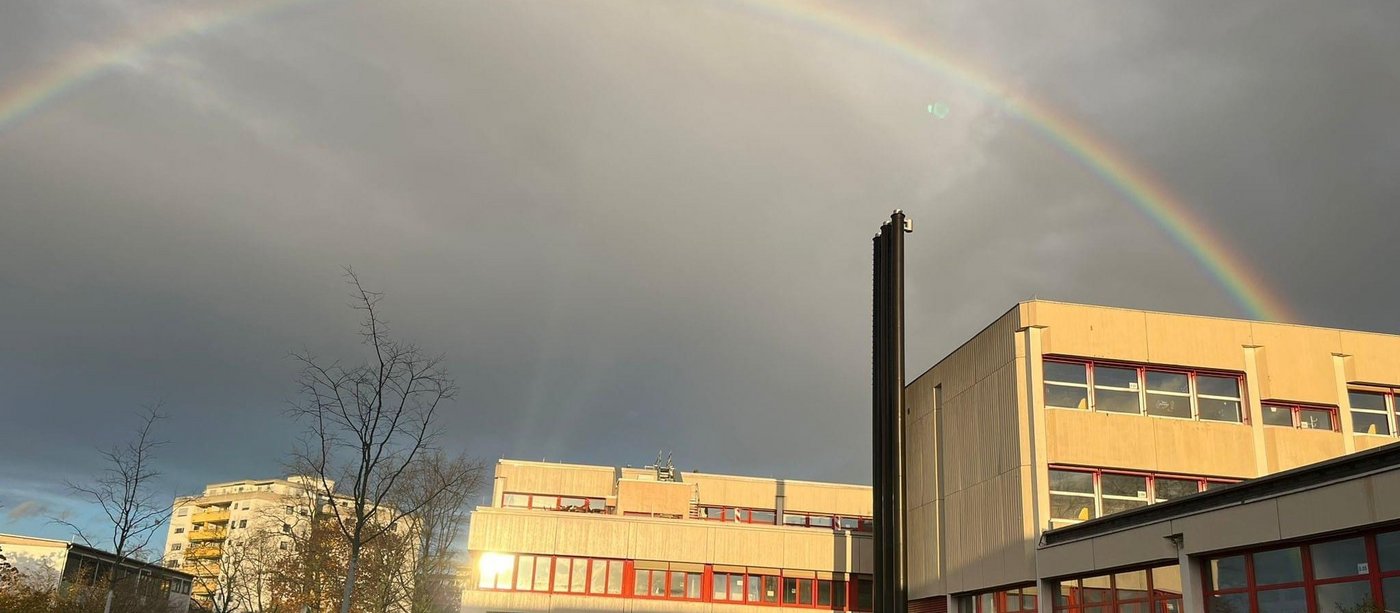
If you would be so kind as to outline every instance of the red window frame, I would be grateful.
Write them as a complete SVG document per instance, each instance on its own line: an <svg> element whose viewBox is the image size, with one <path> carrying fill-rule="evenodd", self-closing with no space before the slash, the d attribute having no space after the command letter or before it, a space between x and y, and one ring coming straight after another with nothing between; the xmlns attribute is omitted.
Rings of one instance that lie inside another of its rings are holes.
<svg viewBox="0 0 1400 613"><path fill-rule="evenodd" d="M656 600L670 600L703 601L707 599L705 591L706 584L705 579L708 569L698 572L694 571L651 569L638 569L634 567L632 573L633 589L630 597L639 599ZM698 595L692 598L686 595L690 575L695 575L699 577L698 588ZM654 595L650 593L651 581L659 573L662 578L662 595ZM671 595L671 584L674 577L681 577L681 596ZM637 593L638 581L643 576L647 576L642 593Z"/></svg>
<svg viewBox="0 0 1400 613"><path fill-rule="evenodd" d="M1381 436L1394 438L1400 435L1400 419L1397 419L1397 415L1400 411L1400 391L1390 386L1375 386L1358 385L1347 387L1348 394L1355 393L1377 394L1383 396L1386 406L1385 414L1390 430L1390 434L1371 434L1364 432L1357 432L1353 430L1352 434L1359 434L1369 436ZM1374 410L1366 410L1361 411L1374 414ZM1352 411L1358 410L1353 406Z"/></svg>
<svg viewBox="0 0 1400 613"><path fill-rule="evenodd" d="M621 597L626 593L629 562L623 560L574 556L540 555L526 553L510 554L513 558L510 573L509 588L483 587L478 586L474 588L479 590L569 594ZM585 561L580 571L577 564L570 563L569 574L565 579L565 589L559 590L555 588L555 575L560 559ZM605 569L603 590L599 592L593 590L592 571L599 565L603 565ZM613 565L619 565L622 569L619 581L619 593L609 595L608 591L612 584L612 575L609 568ZM521 572L523 561L527 557L532 558L528 587L520 587ZM545 589L534 589L534 582L541 562L547 567ZM582 575L584 583L582 592L572 590L575 575Z"/></svg>
<svg viewBox="0 0 1400 613"><path fill-rule="evenodd" d="M1155 612L1164 612L1169 610L1182 611L1183 597L1182 593L1159 590L1155 584L1154 569L1173 567L1180 568L1173 564L1156 566L1131 568L1101 575L1092 575L1062 580L1058 581L1058 596L1052 603L1052 609L1056 612L1080 613L1088 609L1107 611L1121 610L1119 605L1142 605L1137 609ZM1122 588L1142 592L1141 597L1120 599L1120 589L1118 585L1118 575L1141 572L1146 574L1145 589L1131 588ZM1104 590L1104 600L1090 602L1084 596L1087 589ZM1084 580L1103 578L1108 580L1108 586L1088 588L1083 587ZM1071 585L1072 592L1068 593L1064 589L1067 584ZM1170 603L1176 603L1175 609L1167 608Z"/></svg>
<svg viewBox="0 0 1400 613"><path fill-rule="evenodd" d="M701 505L701 519L708 521L768 525L777 525L779 517L776 510L756 508L738 507L723 505ZM757 521L753 518L754 513L770 513L774 517L772 522ZM709 517L710 510L721 510L720 517Z"/></svg>
<svg viewBox="0 0 1400 613"><path fill-rule="evenodd" d="M1039 596L1037 588L1033 585L1028 585L987 593L981 593L973 596L973 612L978 613L1035 613L1038 609ZM984 606L984 597L989 594L993 596L992 611ZM1025 597L1031 598L1031 608L1025 608ZM1014 608L1012 607L1014 595Z"/></svg>
<svg viewBox="0 0 1400 613"><path fill-rule="evenodd" d="M1309 539L1282 545L1232 550L1213 554L1204 558L1201 568L1202 584L1206 607L1214 596L1246 594L1251 610L1258 610L1258 596L1260 592L1303 587L1308 611L1316 611L1316 590L1318 586L1365 582L1369 584L1373 601L1380 610L1394 609L1398 603L1386 603L1383 587L1385 579L1400 578L1400 568L1387 571L1381 569L1377 541L1379 535L1400 531L1400 525L1391 525L1384 527L1316 539ZM1312 548L1318 545L1355 539L1362 538L1366 556L1367 572L1353 575L1317 580L1313 569ZM1302 581L1260 585L1255 575L1255 555L1291 548L1299 548L1302 568ZM1245 563L1245 587L1213 589L1211 570L1213 561L1242 555Z"/></svg>
<svg viewBox="0 0 1400 613"><path fill-rule="evenodd" d="M1188 481L1197 481L1197 493L1205 491L1213 484L1224 485L1237 483L1240 481L1227 478L1127 470L1087 467L1071 465L1050 464L1048 470L1091 474L1093 481L1095 513L1092 519L1105 516L1102 512L1104 496L1101 478L1105 475L1122 475L1146 478L1147 494L1147 505L1158 504L1156 485L1157 479L1168 479ZM1049 518L1053 521L1083 521L1063 518Z"/></svg>
<svg viewBox="0 0 1400 613"><path fill-rule="evenodd" d="M1290 427L1297 429L1314 430L1337 432L1341 431L1338 407L1325 405L1283 401L1261 401L1261 410L1265 410L1269 407L1287 408L1291 413L1291 426L1276 425L1265 422L1261 424L1266 427L1275 427L1279 428ZM1322 430L1309 427L1305 428L1301 426L1301 413L1306 410L1323 411L1329 412L1332 426L1330 430Z"/></svg>
<svg viewBox="0 0 1400 613"><path fill-rule="evenodd" d="M1087 387L1087 411L1099 413L1095 396L1094 366L1137 370L1139 401L1139 416L1188 421L1203 421L1215 423L1236 423L1242 425L1250 424L1247 382L1245 373L1217 370L1109 360L1099 360L1066 356L1047 355L1042 357L1042 362L1081 366L1085 367L1085 379ZM1190 394L1193 416L1187 418L1148 414L1146 402L1146 371L1183 374L1190 378ZM1240 421L1236 422L1200 418L1199 396L1196 380L1198 376L1203 376L1236 379L1239 391ZM1107 412L1122 415L1134 415L1130 413ZM1047 381L1041 380L1041 386L1045 385ZM1061 409L1061 407L1045 407Z"/></svg>
<svg viewBox="0 0 1400 613"><path fill-rule="evenodd" d="M502 497L502 508L593 513L601 513L606 511L606 499L597 497L523 493L524 492L505 492ZM525 506L507 505L505 501L507 496L523 496L526 500ZM562 499L582 500L585 504L580 508L570 509L563 507ZM552 504L548 506L536 506L536 499L543 501L548 501L552 499Z"/></svg>
<svg viewBox="0 0 1400 613"><path fill-rule="evenodd" d="M865 516L831 514L796 511L783 511L779 525L794 527L824 529L836 531L873 532L873 518ZM857 521L857 527L853 530L842 526L842 520L853 520ZM821 519L830 520L831 525L812 525L812 519ZM790 517L803 519L802 523L790 523L786 520Z"/></svg>

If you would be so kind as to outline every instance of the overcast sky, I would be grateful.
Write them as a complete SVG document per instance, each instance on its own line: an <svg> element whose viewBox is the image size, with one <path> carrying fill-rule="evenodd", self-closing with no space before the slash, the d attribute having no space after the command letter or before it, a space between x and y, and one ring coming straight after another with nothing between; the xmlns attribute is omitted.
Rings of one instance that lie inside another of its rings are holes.
<svg viewBox="0 0 1400 613"><path fill-rule="evenodd" d="M358 356L356 320L339 267L353 264L366 284L387 294L382 306L396 333L445 355L462 391L445 416L446 447L482 456L641 466L665 448L682 469L868 483L870 239L893 208L905 208L917 225L908 242L908 365L916 375L1020 300L1035 297L1227 316L1246 315L1202 268L1108 184L979 92L877 48L730 0L330 2L308 3L180 37L125 59L0 129L0 498L0 530L67 537L42 517L67 511L87 523L92 511L70 501L61 480L89 478L99 466L96 449L126 439L141 405L164 401L163 491L192 494L208 482L277 476L295 430L282 412L295 395L293 349L350 360ZM1044 0L852 0L828 5L967 58L995 79L1073 119L1173 190L1308 323L1400 333L1394 265L1400 257L1400 4L1387 0L1088 1ZM0 4L0 99L73 50L138 31L172 9L160 2L15 0Z"/></svg>

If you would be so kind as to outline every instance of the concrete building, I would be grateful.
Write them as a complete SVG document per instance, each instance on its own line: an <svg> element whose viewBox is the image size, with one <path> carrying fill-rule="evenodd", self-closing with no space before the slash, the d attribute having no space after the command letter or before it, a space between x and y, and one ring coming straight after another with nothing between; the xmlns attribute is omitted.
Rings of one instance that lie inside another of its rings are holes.
<svg viewBox="0 0 1400 613"><path fill-rule="evenodd" d="M114 554L84 545L55 540L7 534L0 534L0 551L5 562L17 571L21 580L37 584L48 584L63 591L80 587L90 587L104 581L118 560ZM183 612L189 609L193 575L154 564L128 559L117 566L117 590L133 592L152 611L170 610Z"/></svg>
<svg viewBox="0 0 1400 613"><path fill-rule="evenodd" d="M826 610L870 610L870 529L872 498L870 487L684 472L662 466L639 469L503 460L497 464L491 505L476 509L470 523L468 588L463 593L464 611L613 611L687 611Z"/></svg>
<svg viewBox="0 0 1400 613"><path fill-rule="evenodd" d="M1400 607L1400 596L1387 597L1394 562L1384 554L1395 538L1385 524L1400 518L1400 490L1392 478L1368 473L1396 456L1393 448L1326 464L1329 460L1396 442L1396 392L1400 387L1400 336L1037 301L1017 305L908 385L906 454L910 611L1026 611L1090 613L1203 611L1208 599L1215 611L1343 611L1367 597L1393 611ZM1343 534L1342 546L1310 541ZM1266 594L1265 586L1299 591Z"/></svg>

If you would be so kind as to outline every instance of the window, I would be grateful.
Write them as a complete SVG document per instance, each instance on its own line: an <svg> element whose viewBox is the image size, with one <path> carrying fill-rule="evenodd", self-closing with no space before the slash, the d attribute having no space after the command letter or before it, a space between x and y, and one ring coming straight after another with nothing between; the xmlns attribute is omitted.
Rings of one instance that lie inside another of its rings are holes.
<svg viewBox="0 0 1400 613"><path fill-rule="evenodd" d="M998 592L980 594L972 598L974 613L1033 613L1037 611L1037 587L1024 587Z"/></svg>
<svg viewBox="0 0 1400 613"><path fill-rule="evenodd" d="M587 513L602 513L606 511L606 501L602 498L595 498L515 493L504 493L501 506L509 508L526 508L530 509Z"/></svg>
<svg viewBox="0 0 1400 613"><path fill-rule="evenodd" d="M1126 414L1142 414L1165 418L1190 419L1243 423L1242 396L1242 375L1217 373L1052 358L1044 361L1044 406L1051 408L1086 410Z"/></svg>
<svg viewBox="0 0 1400 613"><path fill-rule="evenodd" d="M185 532L185 528L181 527L177 527L174 531L175 534L181 534Z"/></svg>
<svg viewBox="0 0 1400 613"><path fill-rule="evenodd" d="M1155 502L1163 502L1209 489L1212 484L1223 484L1226 480L1192 477L1122 472L1097 469L1052 467L1049 471L1049 484L1051 504L1051 527L1055 528L1118 512L1140 507Z"/></svg>
<svg viewBox="0 0 1400 613"><path fill-rule="evenodd" d="M1044 363L1045 397L1045 405L1049 407L1088 410L1089 404L1087 365L1082 363L1070 363L1047 361Z"/></svg>
<svg viewBox="0 0 1400 613"><path fill-rule="evenodd" d="M247 521L248 520L244 519L239 521L239 528L246 528L247 526Z"/></svg>
<svg viewBox="0 0 1400 613"><path fill-rule="evenodd" d="M1207 594L1210 612L1245 611L1251 599L1257 600L1259 611L1311 611L1315 613L1339 613L1363 610L1395 610L1400 602L1400 560L1396 559L1396 548L1400 543L1400 530L1313 542L1305 545L1254 551L1212 559L1205 565Z"/></svg>
<svg viewBox="0 0 1400 613"><path fill-rule="evenodd" d="M702 599L701 584L703 573L677 570L643 569L636 569L634 579L634 595L638 597L695 600Z"/></svg>
<svg viewBox="0 0 1400 613"><path fill-rule="evenodd" d="M1128 570L1112 574L1086 577L1061 581L1058 595L1053 604L1055 612L1072 613L1179 613L1181 609L1181 578L1179 566L1171 565L1162 567ZM1034 588L1021 588L1020 609L1014 609L1014 591L996 595L1006 600L1006 610L1033 611L1035 601L1027 597L1026 592ZM1246 608L1235 613L1249 613Z"/></svg>
<svg viewBox="0 0 1400 613"><path fill-rule="evenodd" d="M872 518L857 516L838 516L818 513L796 512L783 512L783 525L800 527L819 528L831 530L837 529L864 532L871 531Z"/></svg>
<svg viewBox="0 0 1400 613"><path fill-rule="evenodd" d="M1389 435L1393 432L1391 416L1395 405L1395 397L1393 393L1361 391L1352 390L1348 394L1350 401L1353 424L1353 432L1361 434Z"/></svg>
<svg viewBox="0 0 1400 613"><path fill-rule="evenodd" d="M186 517L189 513L189 507L182 507L177 514L178 517Z"/></svg>
<svg viewBox="0 0 1400 613"><path fill-rule="evenodd" d="M703 506L701 516L705 520L772 525L776 524L776 512L772 510L740 508L717 506Z"/></svg>
<svg viewBox="0 0 1400 613"><path fill-rule="evenodd" d="M1336 408L1309 406L1287 403L1267 402L1262 404L1262 420L1265 425L1331 431L1337 431Z"/></svg>
<svg viewBox="0 0 1400 613"><path fill-rule="evenodd" d="M183 546L181 543L176 543L171 546L171 550L174 551L178 551L182 550Z"/></svg>

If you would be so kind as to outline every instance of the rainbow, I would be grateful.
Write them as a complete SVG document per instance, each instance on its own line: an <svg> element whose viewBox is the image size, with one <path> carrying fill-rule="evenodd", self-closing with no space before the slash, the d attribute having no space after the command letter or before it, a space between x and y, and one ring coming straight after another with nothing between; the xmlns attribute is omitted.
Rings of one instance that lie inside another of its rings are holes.
<svg viewBox="0 0 1400 613"><path fill-rule="evenodd" d="M914 43L885 23L802 0L713 0L742 12L814 30L884 54L913 66L963 83L1025 124L1111 186L1195 259L1250 318L1275 321L1295 321L1292 311L1214 230L1155 178L1132 165L1127 157L1064 115L989 77L987 72L928 42ZM94 48L79 49L17 86L0 93L0 133L59 95L95 77L108 68L132 60L137 54L170 41L314 0L244 0L177 9L131 33Z"/></svg>

